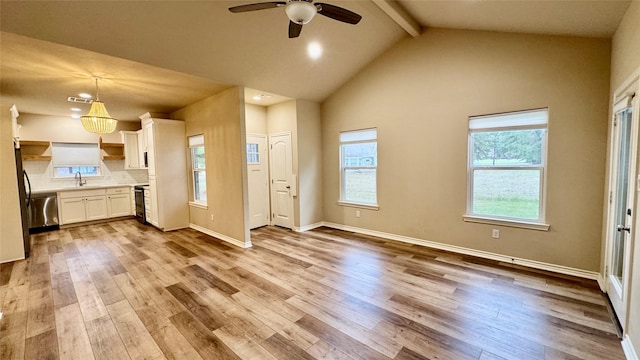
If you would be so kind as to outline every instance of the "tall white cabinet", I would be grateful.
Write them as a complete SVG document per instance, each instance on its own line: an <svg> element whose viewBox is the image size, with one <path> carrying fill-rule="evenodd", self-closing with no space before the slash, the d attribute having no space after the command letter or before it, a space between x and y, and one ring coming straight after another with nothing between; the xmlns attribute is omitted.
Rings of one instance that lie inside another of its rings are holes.
<svg viewBox="0 0 640 360"><path fill-rule="evenodd" d="M149 112L141 115L144 144L147 155L149 182L149 204L151 208L148 212L147 221L161 230L166 231L188 227L189 223L187 167L185 122L178 120L152 118Z"/></svg>

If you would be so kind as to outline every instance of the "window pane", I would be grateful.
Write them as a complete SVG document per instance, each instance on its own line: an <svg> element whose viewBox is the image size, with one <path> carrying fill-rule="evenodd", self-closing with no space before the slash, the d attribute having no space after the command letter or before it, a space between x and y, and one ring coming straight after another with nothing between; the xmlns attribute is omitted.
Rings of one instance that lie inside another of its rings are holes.
<svg viewBox="0 0 640 360"><path fill-rule="evenodd" d="M207 201L206 190L206 171L194 171L194 197L196 201L200 201L205 202Z"/></svg>
<svg viewBox="0 0 640 360"><path fill-rule="evenodd" d="M540 170L494 170L476 169L473 174L473 213L477 215L487 215L536 220L540 218L539 210L540 200Z"/></svg>
<svg viewBox="0 0 640 360"><path fill-rule="evenodd" d="M371 169L344 169L344 201L357 203L370 204L377 204L376 191L376 168Z"/></svg>
<svg viewBox="0 0 640 360"><path fill-rule="evenodd" d="M497 131L493 132L476 132L471 134L473 143L473 166L536 166L542 164L544 138L546 133L546 129L534 129L530 130Z"/></svg>
<svg viewBox="0 0 640 360"><path fill-rule="evenodd" d="M74 177L79 172L83 176L100 176L99 170L99 166L61 166L59 167L54 167L55 177L61 178L64 177Z"/></svg>
<svg viewBox="0 0 640 360"><path fill-rule="evenodd" d="M194 169L204 169L205 167L205 151L204 146L200 146L196 147L192 147L192 157L193 165Z"/></svg>
<svg viewBox="0 0 640 360"><path fill-rule="evenodd" d="M369 142L367 143L345 144L342 145L342 153L343 159L342 163L343 167L360 167L364 166L369 167L377 167L377 142Z"/></svg>
<svg viewBox="0 0 640 360"><path fill-rule="evenodd" d="M259 157L259 153L258 144L248 143L247 146L247 163L250 164L259 164L260 162Z"/></svg>

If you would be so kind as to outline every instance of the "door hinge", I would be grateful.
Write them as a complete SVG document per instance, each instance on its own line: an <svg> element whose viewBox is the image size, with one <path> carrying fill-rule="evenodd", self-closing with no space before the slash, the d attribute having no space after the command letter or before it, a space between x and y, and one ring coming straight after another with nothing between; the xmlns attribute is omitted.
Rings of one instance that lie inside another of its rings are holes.
<svg viewBox="0 0 640 360"><path fill-rule="evenodd" d="M271 149L273 149L273 145L271 143L270 148Z"/></svg>
<svg viewBox="0 0 640 360"><path fill-rule="evenodd" d="M614 192L610 191L609 198L609 202L611 205L613 197L613 193Z"/></svg>
<svg viewBox="0 0 640 360"><path fill-rule="evenodd" d="M613 124L614 127L617 126L617 119L614 119Z"/></svg>
<svg viewBox="0 0 640 360"><path fill-rule="evenodd" d="M605 270L604 274L606 278L608 275L608 265L605 265Z"/></svg>

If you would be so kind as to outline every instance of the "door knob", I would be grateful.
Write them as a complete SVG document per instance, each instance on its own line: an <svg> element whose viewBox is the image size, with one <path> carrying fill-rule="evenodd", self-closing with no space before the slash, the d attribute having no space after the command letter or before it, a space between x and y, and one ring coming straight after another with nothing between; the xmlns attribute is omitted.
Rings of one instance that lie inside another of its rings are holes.
<svg viewBox="0 0 640 360"><path fill-rule="evenodd" d="M287 185L286 188L289 189L292 187L289 185Z"/></svg>
<svg viewBox="0 0 640 360"><path fill-rule="evenodd" d="M624 225L618 225L617 227L617 231L619 232L624 231L628 231L626 232L630 233L630 227L628 226L625 227Z"/></svg>

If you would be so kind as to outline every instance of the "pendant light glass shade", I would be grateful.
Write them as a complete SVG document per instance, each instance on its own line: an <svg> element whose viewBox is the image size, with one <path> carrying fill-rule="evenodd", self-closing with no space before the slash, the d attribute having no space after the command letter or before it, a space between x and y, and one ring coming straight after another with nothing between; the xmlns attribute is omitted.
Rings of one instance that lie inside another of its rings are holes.
<svg viewBox="0 0 640 360"><path fill-rule="evenodd" d="M90 110L88 114L81 117L81 122L84 128L89 132L101 134L112 133L115 129L117 124L117 120L109 115L103 102L99 101L98 80L96 77L96 100L92 102Z"/></svg>

